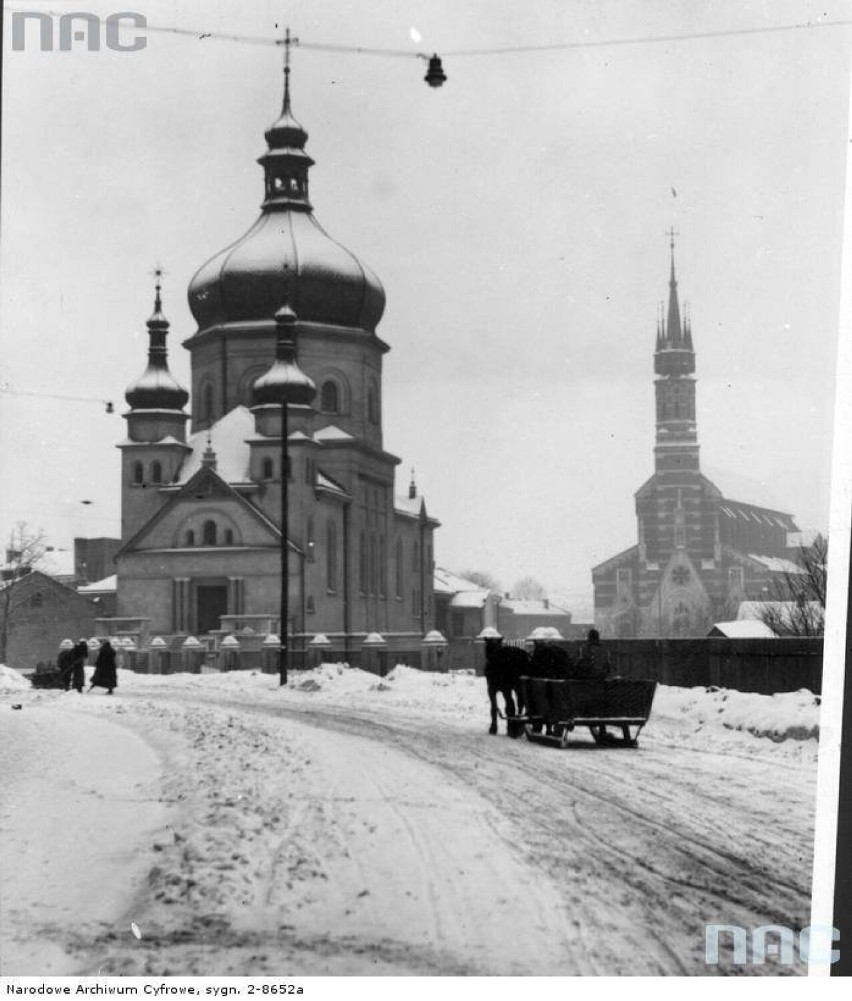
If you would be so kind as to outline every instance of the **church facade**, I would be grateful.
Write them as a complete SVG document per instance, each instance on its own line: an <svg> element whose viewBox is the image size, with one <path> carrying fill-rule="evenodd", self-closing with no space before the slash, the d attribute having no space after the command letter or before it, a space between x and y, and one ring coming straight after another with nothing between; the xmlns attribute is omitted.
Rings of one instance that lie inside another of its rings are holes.
<svg viewBox="0 0 852 1001"><path fill-rule="evenodd" d="M305 150L307 134L292 114L287 68L282 114L266 132L267 150L259 160L265 177L261 214L245 235L201 266L187 293L198 330L183 343L191 358L191 396L169 372L166 344L169 324L164 315L158 276L153 314L149 320L149 367L127 390L127 438L121 443L122 545L117 557L117 617L102 628L145 638L163 636L174 646L187 636L263 635L280 629L281 559L281 475L288 476L288 630L295 636L327 635L337 650L356 650L366 634L379 631L392 649L412 648L434 624L432 576L436 522L412 481L404 497L394 493L398 458L383 448L382 360L389 347L375 332L386 305L383 287L369 268L327 234L315 219L309 197L309 170L314 162ZM291 339L298 366L316 389L310 404L288 405L288 470L281 470L281 407L256 385L273 365L281 334Z"/></svg>
<svg viewBox="0 0 852 1001"><path fill-rule="evenodd" d="M695 404L696 398L695 354L689 317L681 317L672 241L668 309L659 317L654 358L656 411L654 473L635 493L638 543L593 568L595 624L604 636L706 636L715 621L735 619L742 600L764 601L786 574L800 571L794 560L797 526L790 513L727 498L700 470Z"/></svg>

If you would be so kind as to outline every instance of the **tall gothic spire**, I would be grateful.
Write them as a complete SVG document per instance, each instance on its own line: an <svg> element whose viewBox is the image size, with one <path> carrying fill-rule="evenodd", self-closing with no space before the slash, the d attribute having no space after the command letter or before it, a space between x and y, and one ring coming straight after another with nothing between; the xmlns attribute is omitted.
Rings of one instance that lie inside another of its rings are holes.
<svg viewBox="0 0 852 1001"><path fill-rule="evenodd" d="M671 265L669 287L669 299L666 332L666 340L670 346L675 347L681 346L683 339L675 271L674 252L674 238L676 234L673 228L669 231L670 241Z"/></svg>

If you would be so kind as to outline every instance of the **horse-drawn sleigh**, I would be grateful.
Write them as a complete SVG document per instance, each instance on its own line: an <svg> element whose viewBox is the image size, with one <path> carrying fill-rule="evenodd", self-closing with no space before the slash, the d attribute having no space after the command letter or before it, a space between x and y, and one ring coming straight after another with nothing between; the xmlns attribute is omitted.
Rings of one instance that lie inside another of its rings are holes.
<svg viewBox="0 0 852 1001"><path fill-rule="evenodd" d="M568 746L570 733L578 727L587 727L597 744L635 747L641 730L648 720L656 687L656 681L607 677L608 667L601 652L598 634L592 630L590 641L579 661L573 663L565 650L538 641L532 658L521 648L504 645L497 630L487 629L480 634L485 643L488 693L491 705L491 734L497 734L497 693L503 696L508 736L517 737L524 733L529 740Z"/></svg>

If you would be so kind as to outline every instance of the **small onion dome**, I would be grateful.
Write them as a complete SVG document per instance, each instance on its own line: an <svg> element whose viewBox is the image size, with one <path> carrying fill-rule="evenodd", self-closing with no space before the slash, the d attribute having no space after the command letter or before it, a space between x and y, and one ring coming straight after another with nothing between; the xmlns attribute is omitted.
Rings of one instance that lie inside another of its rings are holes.
<svg viewBox="0 0 852 1001"><path fill-rule="evenodd" d="M331 642L325 634L320 633L315 635L308 645L314 648L327 648L331 646Z"/></svg>
<svg viewBox="0 0 852 1001"><path fill-rule="evenodd" d="M142 376L128 387L124 397L133 410L145 409L182 410L189 399L189 394L173 377L168 367L166 341L170 324L163 314L160 294L161 288L158 281L156 288L154 313L147 322L149 334L149 348L148 365Z"/></svg>
<svg viewBox="0 0 852 1001"><path fill-rule="evenodd" d="M220 646L221 649L230 650L238 650L240 646L239 642L233 635L229 635L221 641Z"/></svg>
<svg viewBox="0 0 852 1001"><path fill-rule="evenodd" d="M192 636L188 636L181 646L185 649L202 649L202 644L196 637Z"/></svg>
<svg viewBox="0 0 852 1001"><path fill-rule="evenodd" d="M497 639L502 639L502 636L496 628L489 626L482 629L480 633L476 636L476 640Z"/></svg>
<svg viewBox="0 0 852 1001"><path fill-rule="evenodd" d="M386 646L387 642L381 634L377 632L371 632L366 635L362 645L368 647L377 647Z"/></svg>
<svg viewBox="0 0 852 1001"><path fill-rule="evenodd" d="M163 649L167 648L167 643L163 638L158 636L153 638L150 643L149 646L150 649Z"/></svg>
<svg viewBox="0 0 852 1001"><path fill-rule="evenodd" d="M273 404L281 405L283 399L289 404L307 406L316 396L316 385L298 365L296 358L296 346L295 333L296 315L286 303L275 314L277 334L276 357L271 368L256 380L253 386L253 405Z"/></svg>

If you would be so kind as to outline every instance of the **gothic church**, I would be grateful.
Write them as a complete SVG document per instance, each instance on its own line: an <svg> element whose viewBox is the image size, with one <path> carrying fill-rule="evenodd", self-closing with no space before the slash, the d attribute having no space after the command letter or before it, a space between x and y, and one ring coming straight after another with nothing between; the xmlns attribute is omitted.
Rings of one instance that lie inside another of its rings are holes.
<svg viewBox="0 0 852 1001"><path fill-rule="evenodd" d="M700 470L695 405L696 393L695 360L690 319L681 318L672 238L668 309L658 320L654 358L656 409L654 473L635 493L639 543L593 568L595 622L602 635L627 637L644 636L705 636L715 621L735 618L743 600L765 600L773 585L787 571L796 573L798 568L791 558L796 551L798 529L791 514L727 498Z"/></svg>

